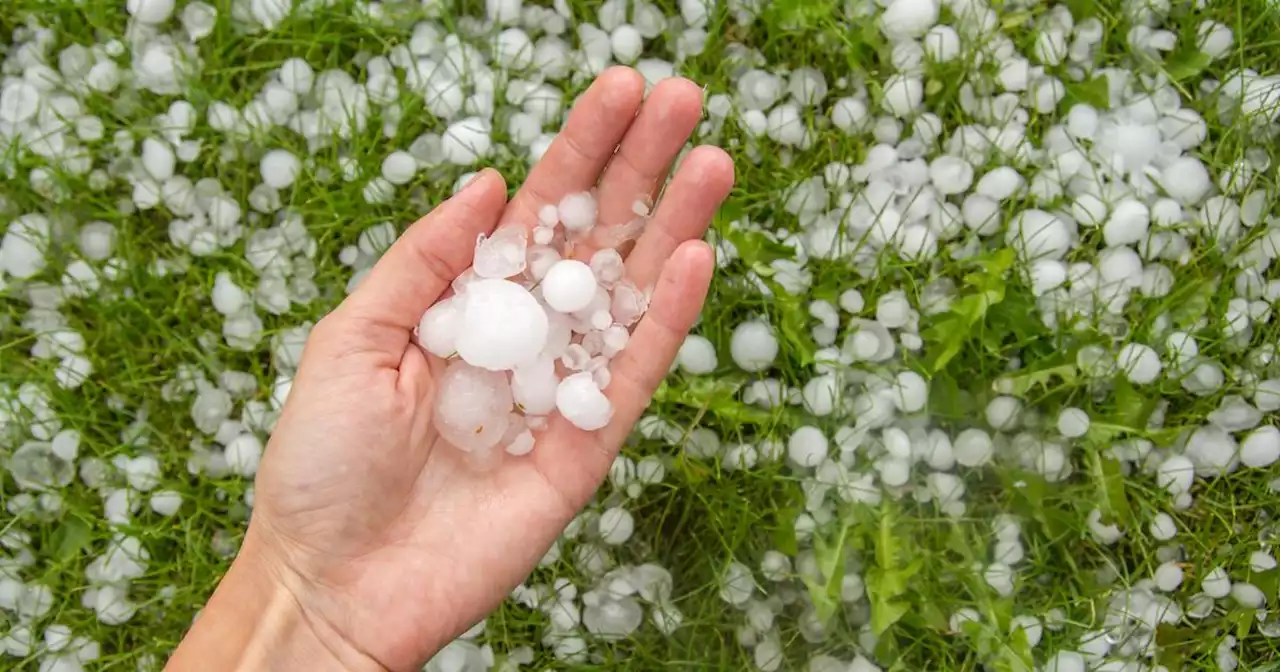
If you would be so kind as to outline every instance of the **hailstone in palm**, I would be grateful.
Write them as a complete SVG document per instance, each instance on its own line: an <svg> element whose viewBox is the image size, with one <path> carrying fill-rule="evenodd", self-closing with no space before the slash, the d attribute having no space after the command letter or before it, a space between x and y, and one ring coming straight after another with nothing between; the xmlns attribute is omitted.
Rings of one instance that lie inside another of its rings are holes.
<svg viewBox="0 0 1280 672"><path fill-rule="evenodd" d="M494 371L509 370L536 357L547 343L549 324L546 312L533 295L521 285L503 279L480 279L468 285L462 297L461 319L454 343L459 356L469 364Z"/></svg>

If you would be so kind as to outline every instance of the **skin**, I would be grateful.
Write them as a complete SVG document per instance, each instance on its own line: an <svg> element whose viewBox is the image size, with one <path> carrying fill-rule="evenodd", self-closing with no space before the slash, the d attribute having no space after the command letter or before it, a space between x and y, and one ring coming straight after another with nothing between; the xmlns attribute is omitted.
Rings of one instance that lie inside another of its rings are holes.
<svg viewBox="0 0 1280 672"><path fill-rule="evenodd" d="M649 226L627 254L627 277L641 287L654 287L650 310L636 327L626 350L612 363L613 380L605 391L616 409L610 426L588 434L555 415L531 454L479 470L459 451L442 440L431 425L436 381L444 365L410 341L420 316L470 264L476 237L499 226L534 226L538 206L597 186L601 225L618 226L633 219L632 206L644 194L656 199L678 154L701 117L702 90L687 79L666 79L645 96L643 77L626 67L602 73L572 109L567 125L509 203L501 175L484 169L463 190L407 229L355 292L311 331L292 389L256 477L256 507L239 555L168 664L168 670L279 669L416 670L439 649L489 613L527 576L576 513L589 501L666 371L702 307L714 266L714 254L700 238L734 182L732 161L719 148L699 147L687 154L664 191Z"/></svg>

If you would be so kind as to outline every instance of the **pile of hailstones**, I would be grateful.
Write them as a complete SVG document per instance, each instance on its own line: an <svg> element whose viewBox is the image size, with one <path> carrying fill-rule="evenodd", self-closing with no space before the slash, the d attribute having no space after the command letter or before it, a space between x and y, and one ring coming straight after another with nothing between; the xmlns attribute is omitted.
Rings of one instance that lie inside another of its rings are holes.
<svg viewBox="0 0 1280 672"><path fill-rule="evenodd" d="M434 419L441 436L461 450L478 456L495 455L499 446L511 455L527 455L535 445L534 432L547 428L549 414L557 412L577 428L590 432L605 427L613 416L613 406L603 391L611 381L609 362L627 346L631 328L646 312L650 295L624 278L624 262L616 246L637 236L647 222L648 206L640 200L632 207L637 219L620 227L597 227L597 203L592 192L577 192L540 208L536 227L503 226L490 237L479 236L472 266L452 283L453 295L434 304L423 315L416 333L419 344L432 355L452 359L440 380ZM573 258L575 249L595 248L586 262Z"/></svg>

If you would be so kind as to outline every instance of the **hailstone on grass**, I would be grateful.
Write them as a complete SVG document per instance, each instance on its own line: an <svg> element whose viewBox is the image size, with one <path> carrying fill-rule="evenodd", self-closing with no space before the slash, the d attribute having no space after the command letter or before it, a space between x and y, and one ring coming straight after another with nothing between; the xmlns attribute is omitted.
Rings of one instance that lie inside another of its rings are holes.
<svg viewBox="0 0 1280 672"><path fill-rule="evenodd" d="M689 334L685 339L676 356L676 362L679 367L686 372L695 375L703 375L711 373L717 368L718 360L714 346L708 338L694 334Z"/></svg>

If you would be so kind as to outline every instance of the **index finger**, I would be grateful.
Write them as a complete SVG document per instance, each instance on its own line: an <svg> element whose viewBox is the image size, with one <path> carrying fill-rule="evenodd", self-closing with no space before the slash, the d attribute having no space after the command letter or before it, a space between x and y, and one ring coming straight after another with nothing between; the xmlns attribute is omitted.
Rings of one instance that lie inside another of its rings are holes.
<svg viewBox="0 0 1280 672"><path fill-rule="evenodd" d="M636 70L625 67L613 67L601 74L575 104L564 127L542 158L534 167L519 192L515 195L500 222L501 227L517 222L531 227L537 222L537 210L543 205L556 204L567 194L589 190L594 186L635 118L644 96L644 79Z"/></svg>

